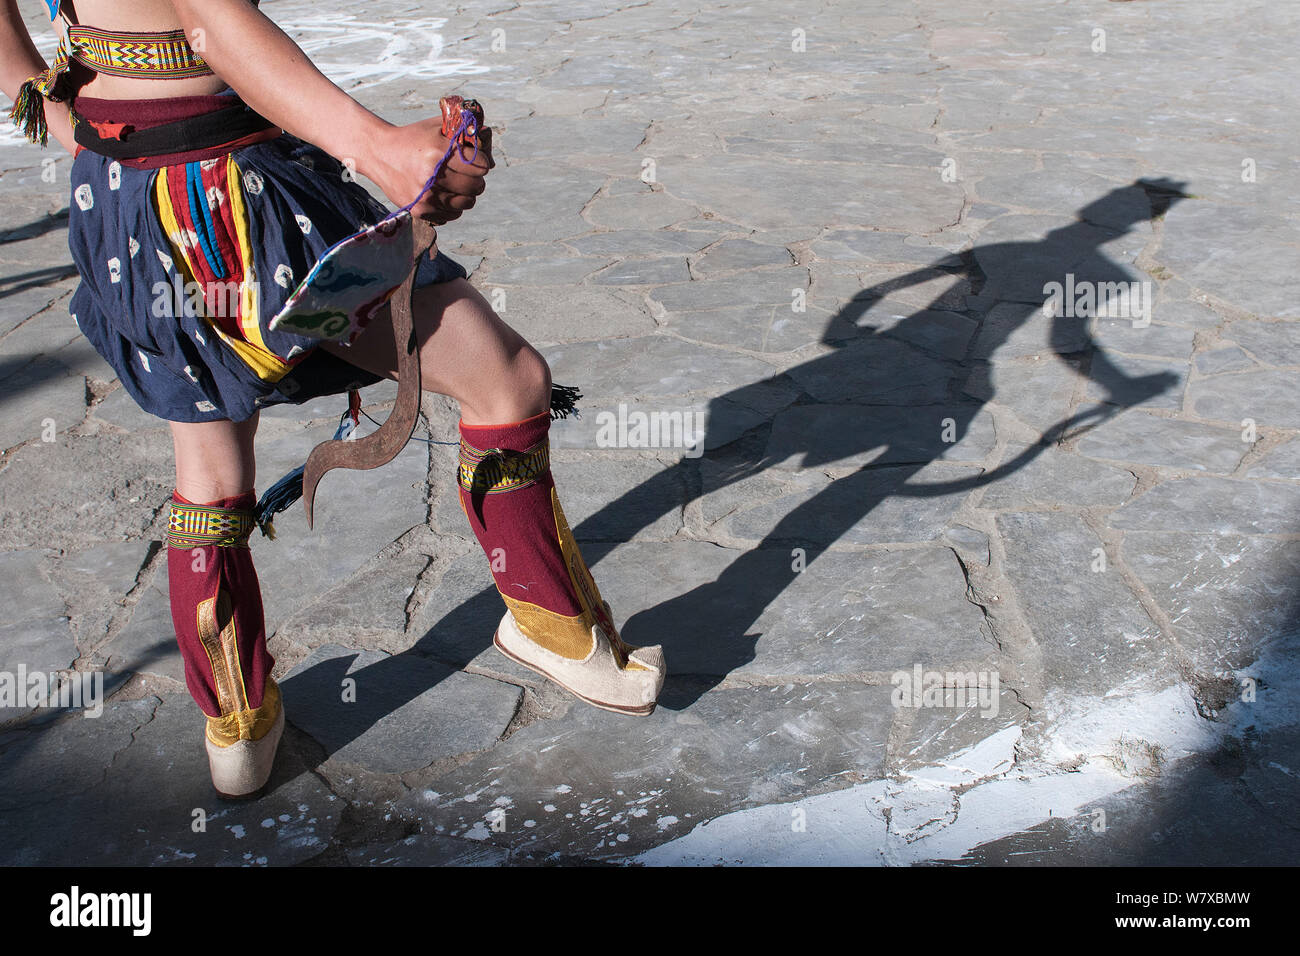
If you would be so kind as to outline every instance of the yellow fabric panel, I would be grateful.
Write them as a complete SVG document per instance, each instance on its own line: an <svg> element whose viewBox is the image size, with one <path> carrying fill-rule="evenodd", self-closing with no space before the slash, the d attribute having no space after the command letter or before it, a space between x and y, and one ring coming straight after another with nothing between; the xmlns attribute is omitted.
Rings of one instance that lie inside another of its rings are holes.
<svg viewBox="0 0 1300 956"><path fill-rule="evenodd" d="M198 635L212 668L219 704L224 717L249 709L239 658L235 620L227 593L219 588L217 597L199 603L196 614Z"/></svg>
<svg viewBox="0 0 1300 956"><path fill-rule="evenodd" d="M560 656L572 660L583 660L592 652L593 644L590 622L585 614L567 617L533 604L524 602L502 594L503 599L521 631L532 641Z"/></svg>
<svg viewBox="0 0 1300 956"><path fill-rule="evenodd" d="M207 718L207 738L218 746L227 748L242 739L256 741L262 739L273 727L282 705L281 693L276 682L268 676L265 686L262 705L256 709L250 709L218 718Z"/></svg>
<svg viewBox="0 0 1300 956"><path fill-rule="evenodd" d="M274 358L266 347L259 324L259 310L260 306L256 292L258 284L255 261L252 249L247 208L244 202L241 173L233 158L233 153L226 156L228 197L235 226L240 258L244 268L244 282L241 299L240 322L245 338Z"/></svg>

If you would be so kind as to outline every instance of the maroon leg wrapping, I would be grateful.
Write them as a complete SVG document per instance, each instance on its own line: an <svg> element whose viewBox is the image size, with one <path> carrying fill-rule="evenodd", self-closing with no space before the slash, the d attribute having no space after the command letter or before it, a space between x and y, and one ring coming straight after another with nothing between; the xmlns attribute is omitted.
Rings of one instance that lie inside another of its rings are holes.
<svg viewBox="0 0 1300 956"><path fill-rule="evenodd" d="M168 534L168 583L173 623L184 662L187 688L202 711L211 718L261 706L264 689L274 662L267 649L260 587L247 542L247 530L230 544L195 544L174 528ZM204 508L225 510L251 530L251 512L257 499L251 489L239 495L207 503L190 502L175 491L173 499L179 505L201 504Z"/></svg>
<svg viewBox="0 0 1300 956"><path fill-rule="evenodd" d="M462 439L459 490L463 509L491 565L496 585L502 594L565 616L581 615L583 608L574 590L558 538L551 494L554 483L549 465L549 448L538 448L548 441L550 413L544 412L523 421L501 425L459 426ZM503 490L469 490L477 484ZM506 454L499 456L482 453L495 450ZM501 468L510 469L513 461L516 470L504 473Z"/></svg>

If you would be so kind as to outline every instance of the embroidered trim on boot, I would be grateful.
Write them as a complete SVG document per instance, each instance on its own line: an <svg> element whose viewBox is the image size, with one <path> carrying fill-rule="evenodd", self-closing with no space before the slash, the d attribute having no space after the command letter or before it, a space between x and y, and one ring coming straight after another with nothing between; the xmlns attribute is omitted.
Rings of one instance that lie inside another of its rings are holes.
<svg viewBox="0 0 1300 956"><path fill-rule="evenodd" d="M531 485L550 468L549 442L546 438L525 452L518 452L500 448L482 449L475 448L462 438L460 444L460 457L458 469L458 479L461 487L471 494L497 494L511 492Z"/></svg>
<svg viewBox="0 0 1300 956"><path fill-rule="evenodd" d="M167 542L177 548L189 548L206 546L247 547L248 538L255 525L252 511L222 508L211 505L186 504L172 500L168 525Z"/></svg>
<svg viewBox="0 0 1300 956"><path fill-rule="evenodd" d="M282 710L282 699L278 684L268 677L261 706L255 709L246 709L216 717L207 717L206 735L208 740L217 747L226 748L241 740L258 741L264 738L272 729Z"/></svg>

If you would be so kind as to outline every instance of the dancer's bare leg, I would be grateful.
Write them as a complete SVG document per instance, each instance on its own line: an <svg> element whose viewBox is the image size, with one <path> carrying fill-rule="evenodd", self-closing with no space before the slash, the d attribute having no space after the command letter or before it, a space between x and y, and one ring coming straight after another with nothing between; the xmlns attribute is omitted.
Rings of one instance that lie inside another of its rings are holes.
<svg viewBox="0 0 1300 956"><path fill-rule="evenodd" d="M193 502L205 502L236 495L255 486L254 440L258 424L258 415L239 424L228 420L199 423L170 423L174 447L176 471L176 488L183 497Z"/></svg>
<svg viewBox="0 0 1300 956"><path fill-rule="evenodd" d="M418 289L414 298L413 319L420 350L423 389L455 398L460 405L463 422L468 425L521 421L549 409L551 383L549 368L541 355L495 313L479 292L466 280L458 279ZM367 371L396 380L397 358L389 311L385 309L350 348L327 342L322 348Z"/></svg>

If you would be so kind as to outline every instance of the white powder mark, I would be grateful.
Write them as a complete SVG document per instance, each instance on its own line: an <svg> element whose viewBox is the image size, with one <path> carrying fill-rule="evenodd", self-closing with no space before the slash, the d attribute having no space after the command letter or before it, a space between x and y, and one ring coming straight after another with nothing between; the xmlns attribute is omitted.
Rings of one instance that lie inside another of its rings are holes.
<svg viewBox="0 0 1300 956"><path fill-rule="evenodd" d="M442 30L447 19L433 17L401 18L385 23L361 19L351 14L319 11L319 4L311 3L277 9L275 18L281 27L294 38L322 72L349 93L397 80L421 82L453 76L481 75L489 72L489 66L478 64L473 58L444 56Z"/></svg>
<svg viewBox="0 0 1300 956"><path fill-rule="evenodd" d="M1275 678L1253 705L1233 700L1212 723L1199 717L1191 690L1182 683L1154 690L1141 677L1096 699L1049 693L1043 710L1053 722L1041 753L1016 764L1019 728L1001 728L989 737L934 764L905 774L901 780L874 781L785 804L773 804L729 813L695 826L688 834L628 859L648 865L904 865L960 858L974 848L1029 829L1048 820L1088 813L1098 802L1138 784L1137 769L1129 763L1133 745L1159 752L1163 766L1192 754L1212 752L1228 734L1238 736L1252 723L1258 731L1295 724L1300 716L1300 675L1294 675L1288 659L1296 653L1293 640L1271 644L1260 660L1238 672L1238 679L1265 673ZM790 825L795 810L818 826L798 831ZM901 833L889 825L894 816L907 827ZM674 818L660 817L661 831Z"/></svg>

